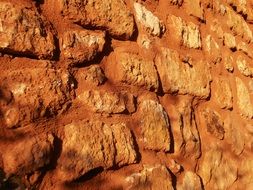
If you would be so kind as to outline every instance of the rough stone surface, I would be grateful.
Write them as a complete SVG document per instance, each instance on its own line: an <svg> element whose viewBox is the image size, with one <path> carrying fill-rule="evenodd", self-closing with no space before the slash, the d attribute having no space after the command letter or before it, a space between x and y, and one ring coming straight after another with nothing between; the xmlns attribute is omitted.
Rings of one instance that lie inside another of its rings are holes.
<svg viewBox="0 0 253 190"><path fill-rule="evenodd" d="M250 67L249 64L248 64L246 59L245 59L241 56L239 57L238 57L236 62L238 70L239 70L241 74L247 77L253 77L253 67Z"/></svg>
<svg viewBox="0 0 253 190"><path fill-rule="evenodd" d="M72 85L71 76L68 72L61 69L56 69L50 62L46 61L33 61L29 64L24 63L20 68L18 62L32 61L30 60L16 58L18 59L11 61L13 67L17 66L19 68L13 69L7 69L5 73L0 76L0 80L4 82L0 84L10 91L12 97L12 102L5 106L0 109L4 115L5 121L5 127L15 127L27 124L39 118L46 116L51 116L55 115L64 109L67 101L70 101L71 97ZM4 67L4 65L0 65L0 69Z"/></svg>
<svg viewBox="0 0 253 190"><path fill-rule="evenodd" d="M170 126L167 114L164 110L164 109L159 103L152 100L144 100L140 105L140 111L142 120L142 124L141 129L143 138L144 146L147 150L148 149L159 151L169 151L171 143L170 134L169 128Z"/></svg>
<svg viewBox="0 0 253 190"><path fill-rule="evenodd" d="M108 113L121 113L127 110L128 105L130 109L127 111L131 112L133 111L135 106L134 107L133 97L131 94L110 92L101 90L88 90L83 92L78 96L78 97L82 105L86 106L87 107L91 110L95 112Z"/></svg>
<svg viewBox="0 0 253 190"><path fill-rule="evenodd" d="M85 1L75 0L60 0L58 5L60 7L61 13L63 16L76 23L80 23L83 26L90 26L98 28L104 28L112 35L119 38L129 38L133 35L135 24L134 26L134 21L133 17L123 1L119 0L89 0Z"/></svg>
<svg viewBox="0 0 253 190"><path fill-rule="evenodd" d="M27 3L23 4L19 2L15 2L4 0L0 2L0 51L12 54L36 57L44 59L49 59L53 58L55 48L53 35L44 17L39 14L39 13L33 5Z"/></svg>
<svg viewBox="0 0 253 190"><path fill-rule="evenodd" d="M206 188L221 189L226 189L231 187L232 185L236 180L238 176L237 175L238 172L237 165L235 165L234 161L227 156L229 155L224 155L221 149L217 147L211 147L205 154L203 157L203 161L202 166L199 171L198 173L202 179L203 183Z"/></svg>
<svg viewBox="0 0 253 190"><path fill-rule="evenodd" d="M205 119L206 126L207 132L208 132L215 137L221 140L224 138L224 132L225 134L224 128L224 124L222 120L221 122L220 115L216 112L209 110L211 109L207 109L203 111L203 115Z"/></svg>
<svg viewBox="0 0 253 190"><path fill-rule="evenodd" d="M237 105L240 111L241 115L246 116L244 117L252 118L253 116L253 105L252 105L249 92L246 86L243 81L239 78L237 76L236 80L237 96Z"/></svg>
<svg viewBox="0 0 253 190"><path fill-rule="evenodd" d="M210 84L211 78L210 74L208 70L208 65L204 65L202 61L196 61L193 66L183 63L179 58L179 54L175 51L166 48L162 48L160 55L157 57L156 64L161 81L163 89L165 93L169 93L190 94L196 96L205 97L209 96L210 90Z"/></svg>
<svg viewBox="0 0 253 190"><path fill-rule="evenodd" d="M127 164L131 164L136 162L136 153L134 147L132 135L129 129L123 123L113 124L109 125L97 120L95 121L90 121L86 120L86 121L75 122L68 125L64 126L64 132L65 136L62 147L62 152L59 164L59 168L61 175L62 179L69 181L77 178L83 175L93 169L101 167L107 169L113 166L122 166Z"/></svg>
<svg viewBox="0 0 253 190"><path fill-rule="evenodd" d="M53 150L53 144L54 138L50 133L49 135L45 135L36 137L29 138L25 138L17 142L13 145L8 147L9 151L6 152L2 154L2 157L4 166L4 170L8 175L15 174L23 174L30 173L50 163L51 158Z"/></svg>
<svg viewBox="0 0 253 190"><path fill-rule="evenodd" d="M95 58L95 57L98 53L102 52L104 47L105 41L105 34L106 33L97 31L92 32L88 30L80 30L76 29L78 30L71 30L65 31L60 39L60 46L61 52L64 58L67 59L71 60L73 62L81 63L85 61L90 61Z"/></svg>
<svg viewBox="0 0 253 190"><path fill-rule="evenodd" d="M151 11L147 10L144 6L139 3L134 3L134 6L136 14L136 20L144 27L146 31L152 35L156 36L160 36L164 31L165 29L162 23L159 19L159 18L154 15Z"/></svg>
<svg viewBox="0 0 253 190"><path fill-rule="evenodd" d="M145 58L136 54L132 53L118 51L118 53L116 49L116 51L112 56L111 61L107 66L106 71L109 79L117 83L118 82L124 83L129 85L133 85L138 87L142 87L148 90L152 90L157 91L159 85L157 73L154 65L153 61L146 60ZM115 68L112 71L111 68Z"/></svg>
<svg viewBox="0 0 253 190"><path fill-rule="evenodd" d="M184 4L183 4L186 9L187 13L192 16L196 17L202 20L204 19L204 11L200 0L184 0Z"/></svg>
<svg viewBox="0 0 253 190"><path fill-rule="evenodd" d="M183 183L176 188L179 190L203 190L203 185L202 187L201 179L196 173L189 171L188 170L185 174L183 179Z"/></svg>
<svg viewBox="0 0 253 190"><path fill-rule="evenodd" d="M214 98L215 100L221 108L230 109L233 107L233 98L231 86L228 79L218 78L213 81L215 83L216 89L214 93Z"/></svg>
<svg viewBox="0 0 253 190"><path fill-rule="evenodd" d="M134 173L126 178L127 184L128 182L128 188L126 189L132 190L136 189L140 190L149 189L161 189L159 188L166 190L173 190L172 179L170 174L166 168L165 166L161 165L150 166L146 165L143 170L139 173Z"/></svg>
<svg viewBox="0 0 253 190"><path fill-rule="evenodd" d="M178 42L179 41L185 46L189 48L193 48L197 49L202 47L201 42L201 40L199 28L198 26L191 22L186 23L181 17L177 17L173 15L172 15L168 17L169 29L170 31L171 29L171 35L176 35L176 38L178 38Z"/></svg>
<svg viewBox="0 0 253 190"><path fill-rule="evenodd" d="M79 190L151 189L155 190L172 189L186 190L195 189L218 190L233 189L253 189L253 163L252 159L253 141L253 33L253 0L84 0L0 0L0 189Z"/></svg>

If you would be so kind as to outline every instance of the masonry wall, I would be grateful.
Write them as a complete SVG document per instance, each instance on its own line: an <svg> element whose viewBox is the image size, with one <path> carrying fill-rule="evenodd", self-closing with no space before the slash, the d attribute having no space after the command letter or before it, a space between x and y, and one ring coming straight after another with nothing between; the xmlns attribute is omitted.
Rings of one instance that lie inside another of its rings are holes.
<svg viewBox="0 0 253 190"><path fill-rule="evenodd" d="M252 158L253 136L253 33L253 1L221 0L39 0L0 0L0 176L0 189L13 189L17 186L21 189L132 189L177 189L182 190L207 189L253 189L253 162Z"/></svg>

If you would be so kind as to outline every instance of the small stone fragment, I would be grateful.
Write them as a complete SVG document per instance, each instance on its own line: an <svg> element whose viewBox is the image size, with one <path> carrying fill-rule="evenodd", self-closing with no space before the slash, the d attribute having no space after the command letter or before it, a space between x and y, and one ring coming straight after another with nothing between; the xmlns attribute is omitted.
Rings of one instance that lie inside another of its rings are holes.
<svg viewBox="0 0 253 190"><path fill-rule="evenodd" d="M225 69L229 72L233 72L234 71L233 62L233 57L231 56L228 56L224 57L224 65Z"/></svg>
<svg viewBox="0 0 253 190"><path fill-rule="evenodd" d="M158 151L165 151L165 152L170 150L170 144L171 142L169 128L170 126L167 114L163 108L159 103L152 100L144 100L140 105L140 110L142 121L141 130L143 138L144 146L147 149Z"/></svg>
<svg viewBox="0 0 253 190"><path fill-rule="evenodd" d="M236 42L235 38L232 34L228 33L224 33L224 37L223 41L224 45L233 50L236 50L237 45Z"/></svg>
<svg viewBox="0 0 253 190"><path fill-rule="evenodd" d="M134 2L134 7L136 14L136 19L146 31L152 35L157 36L159 36L164 32L165 28L162 23L157 16L154 15L151 11L147 10L144 6L139 3Z"/></svg>
<svg viewBox="0 0 253 190"><path fill-rule="evenodd" d="M252 118L253 116L253 105L252 105L249 92L246 86L242 80L240 78L236 77L236 81L237 95L237 103L239 110L241 114L242 115L248 118Z"/></svg>
<svg viewBox="0 0 253 190"><path fill-rule="evenodd" d="M80 177L91 170L101 167L105 169L109 169L113 166L121 166L131 164L136 162L136 152L134 148L133 139L132 135L130 131L124 123L111 124L107 124L97 120L82 120L84 121L75 122L68 125L64 126L64 130L65 138L63 139L62 152L59 161L59 169L61 180L66 181L70 181L76 179Z"/></svg>
<svg viewBox="0 0 253 190"><path fill-rule="evenodd" d="M174 190L172 183L172 179L170 174L165 166L161 165L149 166L145 165L143 170L139 173L134 173L126 178L126 181L128 185L127 189L132 190L137 190L135 189L141 190L150 189L154 190L157 189L170 190Z"/></svg>
<svg viewBox="0 0 253 190"><path fill-rule="evenodd" d="M250 67L249 64L248 64L246 59L245 59L241 56L240 55L237 59L236 63L237 65L237 67L241 74L242 74L247 77L253 77L253 67Z"/></svg>
<svg viewBox="0 0 253 190"><path fill-rule="evenodd" d="M97 65L91 65L86 71L85 73L84 71L84 79L89 82L94 84L94 85L98 86L102 84L106 81L106 78L103 71L101 67Z"/></svg>
<svg viewBox="0 0 253 190"><path fill-rule="evenodd" d="M98 53L102 52L104 47L105 41L105 32L95 31L77 29L75 30L69 30L64 32L60 38L60 47L62 55L64 58L70 60L75 63L81 63L85 61L89 61L95 58L95 56L99 54Z"/></svg>
<svg viewBox="0 0 253 190"><path fill-rule="evenodd" d="M30 173L50 163L51 158L51 154L53 150L53 145L54 137L50 134L48 135L44 135L36 137L26 138L12 144L7 147L9 151L5 151L2 155L3 162L4 166L4 170L8 175L15 174L25 174Z"/></svg>

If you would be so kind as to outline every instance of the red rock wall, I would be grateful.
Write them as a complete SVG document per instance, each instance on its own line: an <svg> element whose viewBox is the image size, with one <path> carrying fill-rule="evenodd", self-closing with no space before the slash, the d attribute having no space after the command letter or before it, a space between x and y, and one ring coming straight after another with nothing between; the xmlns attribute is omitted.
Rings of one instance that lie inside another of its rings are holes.
<svg viewBox="0 0 253 190"><path fill-rule="evenodd" d="M170 189L191 190L198 189L245 189L249 190L253 188L253 162L252 158L253 134L253 80L252 46L253 1L219 0L90 0L0 0L0 7L0 158L0 189L46 189Z"/></svg>

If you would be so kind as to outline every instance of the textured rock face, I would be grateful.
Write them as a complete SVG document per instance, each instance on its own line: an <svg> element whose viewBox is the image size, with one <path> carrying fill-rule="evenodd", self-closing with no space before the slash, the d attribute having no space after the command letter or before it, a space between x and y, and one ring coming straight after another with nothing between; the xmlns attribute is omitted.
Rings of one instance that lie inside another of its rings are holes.
<svg viewBox="0 0 253 190"><path fill-rule="evenodd" d="M202 47L201 42L199 27L193 23L192 22L186 23L181 17L177 17L173 15L168 17L169 29L170 31L171 29L171 34L175 34L178 39L178 41L188 48L193 48L197 49Z"/></svg>
<svg viewBox="0 0 253 190"><path fill-rule="evenodd" d="M250 97L249 92L246 86L243 81L239 78L236 78L237 95L238 99L237 100L237 104L240 110L240 112L243 116L251 118L253 117L253 108Z"/></svg>
<svg viewBox="0 0 253 190"><path fill-rule="evenodd" d="M45 18L39 14L35 7L30 4L21 4L20 2L16 3L16 2L1 1L0 4L0 47L1 51L24 55L35 56L39 58L48 59L52 59L55 47L53 35L50 29L47 25Z"/></svg>
<svg viewBox="0 0 253 190"><path fill-rule="evenodd" d="M64 58L68 59L74 62L81 63L85 61L89 61L93 59L99 53L103 50L105 42L105 34L102 32L91 32L87 30L83 30L79 30L65 31L62 35L60 42L61 51Z"/></svg>
<svg viewBox="0 0 253 190"><path fill-rule="evenodd" d="M115 166L122 166L127 164L131 164L136 162L136 153L134 148L132 136L129 129L123 123L108 125L100 121L79 121L81 122L71 124L64 126L65 137L62 149L62 155L60 159L60 169L62 180L70 180L75 179L81 176L87 172L98 167L102 167L106 169Z"/></svg>
<svg viewBox="0 0 253 190"><path fill-rule="evenodd" d="M90 0L86 1L74 0L62 0L57 2L61 10L61 14L65 17L76 23L79 23L84 26L90 26L100 28L104 28L112 35L119 38L130 38L134 31L134 22L133 17L123 1L119 0L109 0L111 1L103 0Z"/></svg>
<svg viewBox="0 0 253 190"><path fill-rule="evenodd" d="M189 190L196 189L200 190L253 189L253 163L252 159L253 141L253 33L253 1L237 0L38 0L0 0L0 189L78 190L135 189L165 190L170 189Z"/></svg>
<svg viewBox="0 0 253 190"><path fill-rule="evenodd" d="M148 149L160 151L160 150L165 151L169 151L170 149L170 140L171 142L169 129L170 125L169 122L168 117L162 106L159 103L152 100L145 100L140 104L140 109L142 121L141 131L142 131L143 140L145 148Z"/></svg>
<svg viewBox="0 0 253 190"><path fill-rule="evenodd" d="M143 26L146 31L152 35L156 36L160 36L164 31L164 27L159 18L154 15L153 14L152 12L148 10L142 5L138 3L134 3L134 6L136 14L136 20Z"/></svg>
<svg viewBox="0 0 253 190"><path fill-rule="evenodd" d="M114 81L115 83L119 82L124 83L129 85L133 85L138 87L142 87L148 90L157 90L159 85L157 73L153 61L147 60L141 56L138 55L133 53L123 52L119 50L117 51L116 49L116 53L112 56L111 61L107 66L107 72L110 80ZM114 68L113 70L110 68Z"/></svg>
<svg viewBox="0 0 253 190"><path fill-rule="evenodd" d="M120 113L126 110L126 108L129 112L133 112L135 109L134 103L134 99L132 95L124 93L116 93L104 91L91 90L87 91L86 91L79 95L80 102L85 106L89 107L89 108L95 112L116 113Z"/></svg>
<svg viewBox="0 0 253 190"><path fill-rule="evenodd" d="M207 131L215 137L221 140L224 138L224 132L225 134L224 128L224 124L222 120L221 122L220 115L217 113L212 111L207 109L208 110L203 111L204 119L205 117Z"/></svg>
<svg viewBox="0 0 253 190"><path fill-rule="evenodd" d="M55 115L62 110L67 101L71 100L71 94L72 86L71 77L69 73L60 69L55 69L51 62L46 61L42 61L36 62L37 61L30 62L33 64L26 64L26 61L30 60L16 58L8 63L17 68L15 69L10 68L5 70L6 72L1 75L0 78L2 82L1 85L8 89L11 94L12 100L8 105L2 107L1 109L4 115L5 121L7 127L16 127L22 124L27 124L39 118L46 116L50 116ZM1 65L0 68L4 68L4 65ZM21 61L22 66L19 65ZM34 66L33 63L37 63Z"/></svg>
<svg viewBox="0 0 253 190"><path fill-rule="evenodd" d="M30 173L48 164L49 164L52 155L54 138L50 133L49 135L45 135L37 137L27 138L23 139L18 142L13 146L7 147L12 151L8 151L2 154L2 158L4 167L4 171L9 175L14 174L21 174Z"/></svg>
<svg viewBox="0 0 253 190"><path fill-rule="evenodd" d="M210 84L211 78L210 74L208 70L208 65L206 65L201 61L197 61L192 66L184 63L180 60L179 55L177 52L166 48L162 48L161 54L157 57L156 64L160 78L161 78L162 86L165 93L169 93L190 94L195 96L206 97L210 94Z"/></svg>
<svg viewBox="0 0 253 190"><path fill-rule="evenodd" d="M132 190L136 189L140 190L149 189L157 189L161 188L167 190L173 190L172 181L170 173L168 171L165 166L161 165L158 165L154 166L144 166L144 169L139 173L135 173L127 177L126 180L128 183L128 189Z"/></svg>

